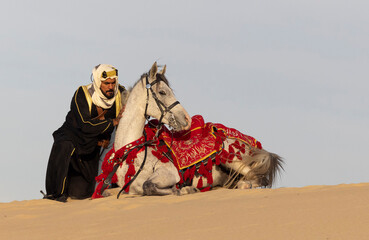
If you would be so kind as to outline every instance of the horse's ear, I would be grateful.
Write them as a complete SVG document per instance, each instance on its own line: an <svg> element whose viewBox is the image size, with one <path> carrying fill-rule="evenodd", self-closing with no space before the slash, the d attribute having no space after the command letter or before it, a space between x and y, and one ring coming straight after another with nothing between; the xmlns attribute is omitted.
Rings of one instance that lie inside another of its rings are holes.
<svg viewBox="0 0 369 240"><path fill-rule="evenodd" d="M164 75L166 71L166 66L165 64L163 68L160 73L160 74Z"/></svg>
<svg viewBox="0 0 369 240"><path fill-rule="evenodd" d="M154 62L154 63L151 68L150 71L150 76L153 80L155 78L158 70L157 63L158 62Z"/></svg>

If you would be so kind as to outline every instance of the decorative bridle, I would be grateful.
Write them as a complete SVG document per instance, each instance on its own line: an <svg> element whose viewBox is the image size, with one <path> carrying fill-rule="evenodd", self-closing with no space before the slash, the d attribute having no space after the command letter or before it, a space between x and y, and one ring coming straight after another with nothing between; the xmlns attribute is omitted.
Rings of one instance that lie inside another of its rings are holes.
<svg viewBox="0 0 369 240"><path fill-rule="evenodd" d="M163 119L166 114L177 105L181 102L177 101L176 101L169 106L167 108L163 102L159 100L155 92L153 91L152 86L153 86L161 81L165 82L161 79L156 78L153 82L149 83L148 76L148 74L147 73L145 77L146 81L147 97L146 101L145 112L145 118L148 119L147 113L149 98L149 91L151 91L151 93L161 113L161 115L159 121L159 125L157 126L161 126L162 122Z"/></svg>

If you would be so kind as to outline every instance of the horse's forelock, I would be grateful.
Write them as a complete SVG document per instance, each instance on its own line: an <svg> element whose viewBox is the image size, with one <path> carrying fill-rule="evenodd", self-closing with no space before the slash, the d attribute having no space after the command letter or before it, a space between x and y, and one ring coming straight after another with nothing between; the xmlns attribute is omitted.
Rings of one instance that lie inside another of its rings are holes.
<svg viewBox="0 0 369 240"><path fill-rule="evenodd" d="M156 76L156 78L168 85L169 89L170 87L171 89L169 81L167 79L164 74L157 73ZM145 73L141 75L140 80L139 78L133 86L132 89L139 83L148 76L148 73ZM145 85L145 82L142 83Z"/></svg>
<svg viewBox="0 0 369 240"><path fill-rule="evenodd" d="M162 81L167 84L169 88L171 88L169 82L165 76L164 74L159 74L159 72L156 76L158 80L159 79L161 81Z"/></svg>

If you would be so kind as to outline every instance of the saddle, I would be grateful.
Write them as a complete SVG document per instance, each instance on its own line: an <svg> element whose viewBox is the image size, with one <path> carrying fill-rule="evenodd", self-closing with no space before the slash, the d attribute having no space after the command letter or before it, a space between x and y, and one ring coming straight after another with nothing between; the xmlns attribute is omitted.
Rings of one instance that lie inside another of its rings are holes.
<svg viewBox="0 0 369 240"><path fill-rule="evenodd" d="M208 159L208 158L218 154L223 150L223 141L227 138L233 138L247 145L261 149L262 148L261 143L252 137L244 134L235 129L227 127L218 123L210 123L212 122L205 123L203 117L200 115L196 115L192 117L192 122L190 130L178 132L172 135L166 128L160 136L160 137L171 150L172 152L174 163L179 171L180 170L190 167Z"/></svg>
<svg viewBox="0 0 369 240"><path fill-rule="evenodd" d="M165 131L159 136L171 150L172 152L174 163L179 170L185 169L198 163L208 158L222 149L222 145L217 143L217 129L213 127L211 123L205 124L203 117L199 115L192 116L192 122L191 127L189 130L176 133L172 135L169 131Z"/></svg>

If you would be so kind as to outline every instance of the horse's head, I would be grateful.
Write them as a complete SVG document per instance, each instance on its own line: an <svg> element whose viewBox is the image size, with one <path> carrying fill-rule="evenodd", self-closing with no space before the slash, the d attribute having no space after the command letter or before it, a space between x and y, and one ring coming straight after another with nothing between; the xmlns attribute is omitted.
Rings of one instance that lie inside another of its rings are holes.
<svg viewBox="0 0 369 240"><path fill-rule="evenodd" d="M167 124L172 127L175 131L188 130L191 125L191 118L187 112L177 100L174 95L173 90L170 88L169 83L165 76L166 67L165 65L159 73L158 68L156 61L151 68L148 74L144 75L147 92L147 99L148 99L145 110L145 114L149 116L153 117L165 124Z"/></svg>

